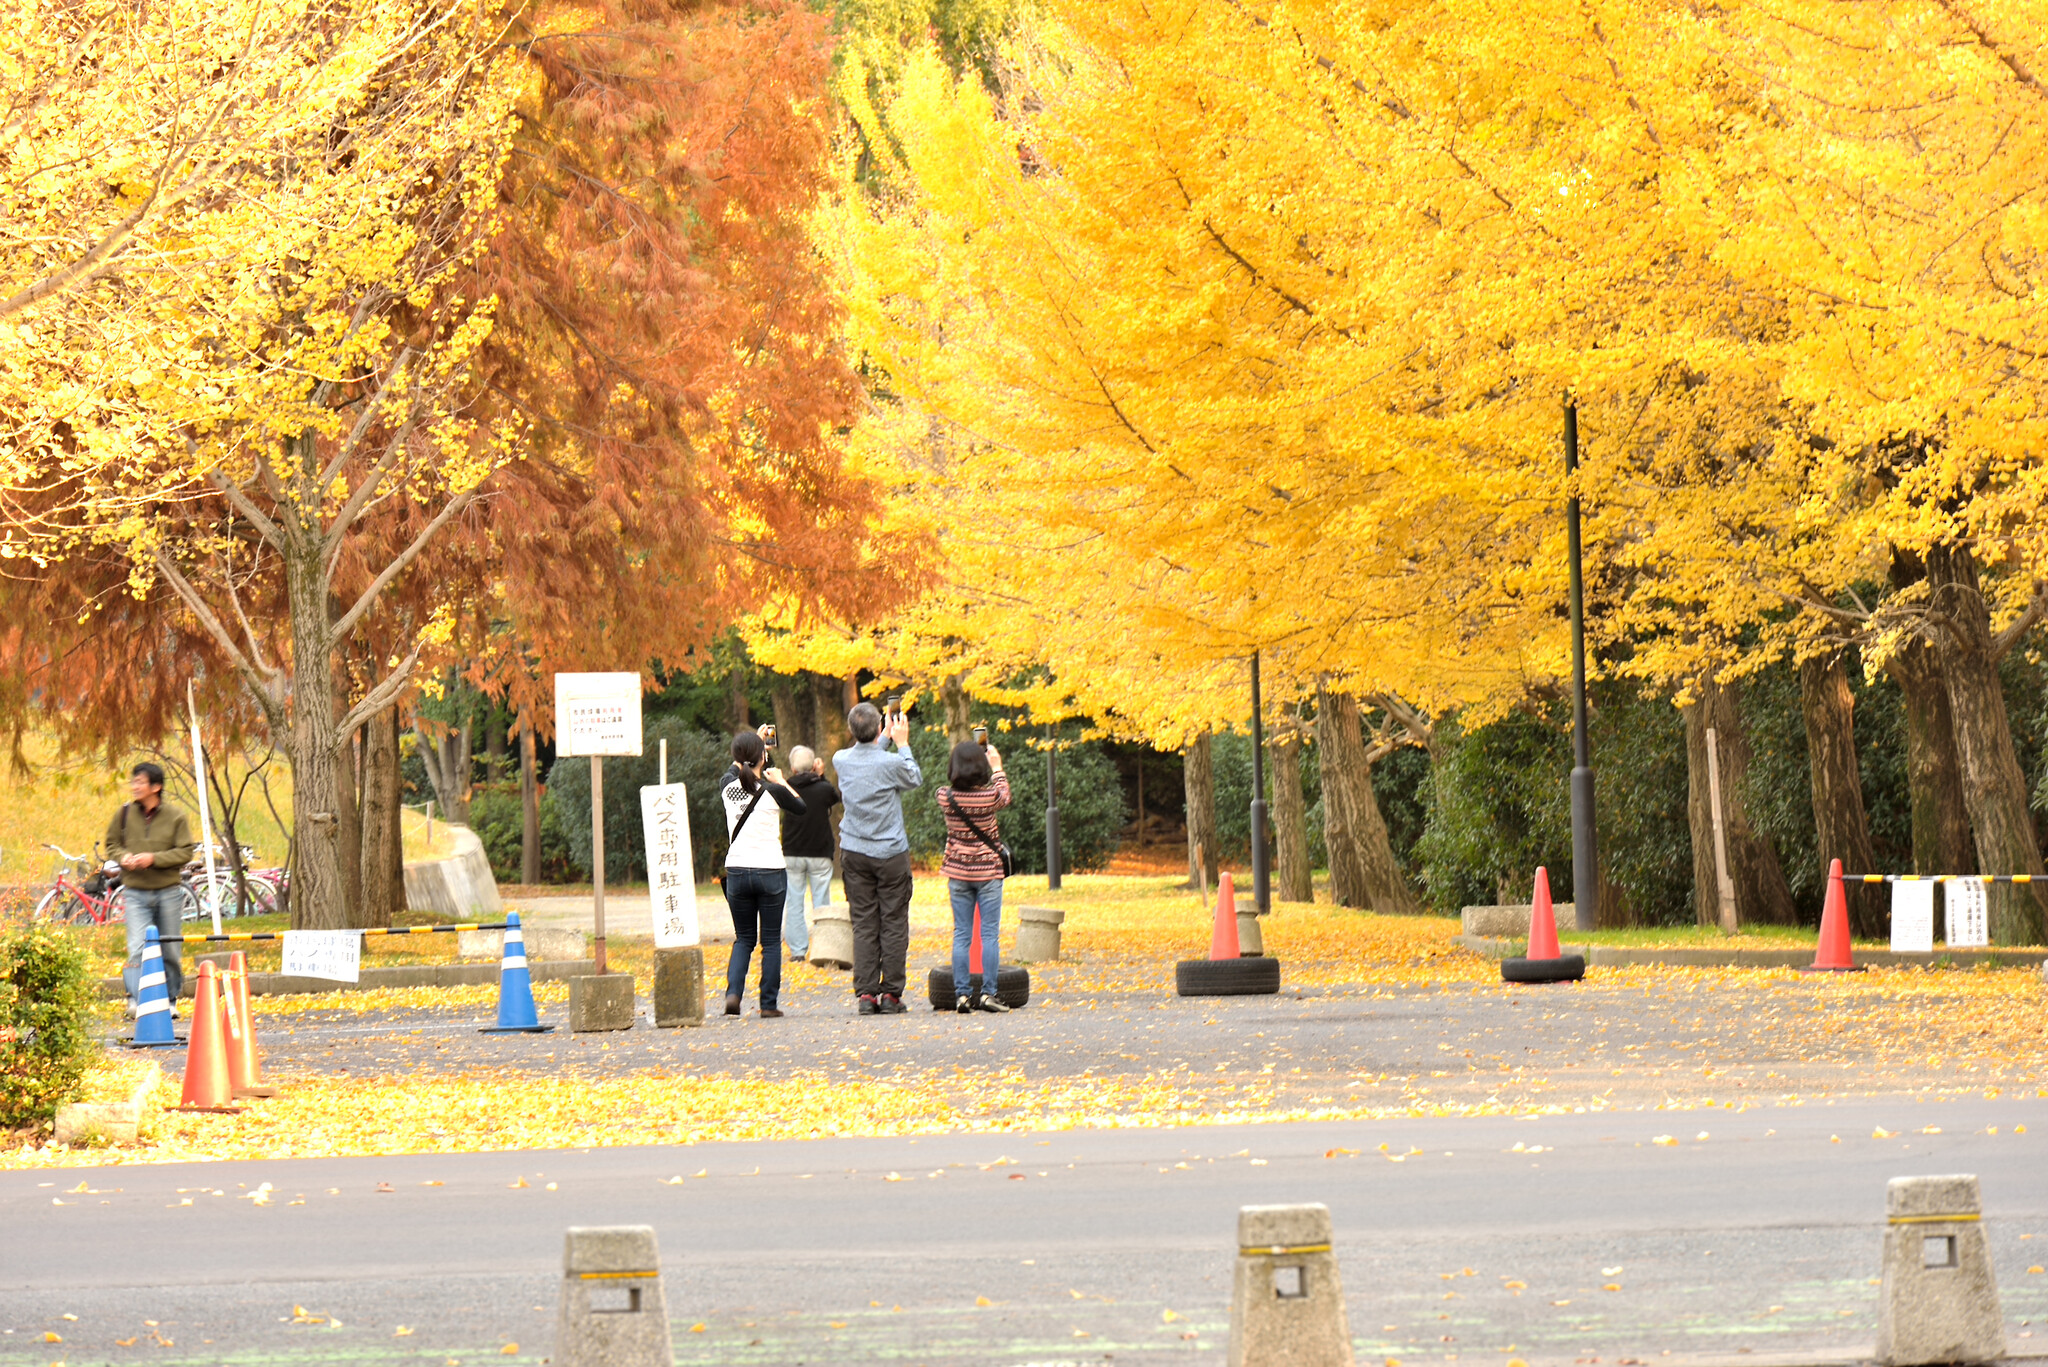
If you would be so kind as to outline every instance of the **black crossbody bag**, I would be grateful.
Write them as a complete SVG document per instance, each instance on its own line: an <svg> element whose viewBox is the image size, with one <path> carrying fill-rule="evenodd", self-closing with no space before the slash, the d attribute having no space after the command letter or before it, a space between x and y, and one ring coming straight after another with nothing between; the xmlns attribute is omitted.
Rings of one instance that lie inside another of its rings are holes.
<svg viewBox="0 0 2048 1367"><path fill-rule="evenodd" d="M1007 844L992 838L979 827L960 807L949 792L946 803L977 838L998 856L1001 876L1006 879L1015 873L1015 859Z"/></svg>
<svg viewBox="0 0 2048 1367"><path fill-rule="evenodd" d="M767 781L763 780L762 785L755 793L752 799L735 823L729 838L729 850L737 841L738 836L767 790ZM726 887L726 870L720 870L715 879L722 891Z"/></svg>

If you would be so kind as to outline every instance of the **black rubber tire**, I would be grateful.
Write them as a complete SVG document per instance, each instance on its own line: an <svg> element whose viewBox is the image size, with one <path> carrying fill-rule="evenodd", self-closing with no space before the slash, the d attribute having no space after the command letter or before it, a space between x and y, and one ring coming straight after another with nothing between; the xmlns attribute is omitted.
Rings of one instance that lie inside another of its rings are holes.
<svg viewBox="0 0 2048 1367"><path fill-rule="evenodd" d="M1219 996L1275 994L1279 991L1281 983L1280 963L1276 958L1261 956L1222 960L1203 959L1180 961L1176 967L1176 989L1179 996Z"/></svg>
<svg viewBox="0 0 2048 1367"><path fill-rule="evenodd" d="M1510 958L1502 960L1501 969L1503 981L1518 983L1543 983L1582 980L1586 967L1583 954L1564 954L1555 959Z"/></svg>
<svg viewBox="0 0 2048 1367"><path fill-rule="evenodd" d="M1030 1000L1031 987L1029 970L1021 966L1005 964L998 967L997 1000L1014 1009L1025 1006ZM933 967L928 973L928 999L935 1010L953 1011L957 1003L953 985L952 968ZM980 989L982 974L970 974L970 989Z"/></svg>

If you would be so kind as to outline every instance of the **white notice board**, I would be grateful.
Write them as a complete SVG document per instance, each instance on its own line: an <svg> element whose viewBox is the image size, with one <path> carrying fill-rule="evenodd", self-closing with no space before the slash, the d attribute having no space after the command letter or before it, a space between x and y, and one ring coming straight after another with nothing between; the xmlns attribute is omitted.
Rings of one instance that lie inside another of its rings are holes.
<svg viewBox="0 0 2048 1367"><path fill-rule="evenodd" d="M644 786L640 790L655 943L658 949L698 944L700 938L686 789L683 783Z"/></svg>
<svg viewBox="0 0 2048 1367"><path fill-rule="evenodd" d="M642 755L641 678L637 673L556 673L555 678L556 754L560 757L613 756L638 756Z"/></svg>
<svg viewBox="0 0 2048 1367"><path fill-rule="evenodd" d="M1946 943L1952 947L1982 947L1988 945L1988 903L1986 885L1973 881L1952 881L1944 885Z"/></svg>
<svg viewBox="0 0 2048 1367"><path fill-rule="evenodd" d="M282 937L282 974L289 976L313 977L354 983L359 981L361 936L357 930L287 930Z"/></svg>
<svg viewBox="0 0 2048 1367"><path fill-rule="evenodd" d="M1930 881L1901 881L1892 883L1891 932L1891 949L1895 952L1931 952L1933 947L1933 895L1935 884Z"/></svg>

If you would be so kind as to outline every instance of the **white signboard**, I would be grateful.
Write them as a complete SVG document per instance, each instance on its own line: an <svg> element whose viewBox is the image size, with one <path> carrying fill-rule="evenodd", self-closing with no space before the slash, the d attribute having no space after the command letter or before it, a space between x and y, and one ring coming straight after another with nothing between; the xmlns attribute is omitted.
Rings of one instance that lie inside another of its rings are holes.
<svg viewBox="0 0 2048 1367"><path fill-rule="evenodd" d="M698 944L699 928L686 790L683 783L644 786L640 790L655 943L658 949Z"/></svg>
<svg viewBox="0 0 2048 1367"><path fill-rule="evenodd" d="M1979 881L1950 882L1945 885L1946 943L1952 947L1980 947L1988 945L1988 907L1986 886Z"/></svg>
<svg viewBox="0 0 2048 1367"><path fill-rule="evenodd" d="M642 754L641 679L637 673L557 673L555 679L556 754L560 757L612 756L638 756Z"/></svg>
<svg viewBox="0 0 2048 1367"><path fill-rule="evenodd" d="M1891 932L1890 948L1895 952L1931 952L1933 947L1933 895L1935 884L1930 881L1902 881L1892 883Z"/></svg>
<svg viewBox="0 0 2048 1367"><path fill-rule="evenodd" d="M289 976L313 977L353 983L359 981L361 945L361 934L354 930L288 931L283 933L282 974Z"/></svg>

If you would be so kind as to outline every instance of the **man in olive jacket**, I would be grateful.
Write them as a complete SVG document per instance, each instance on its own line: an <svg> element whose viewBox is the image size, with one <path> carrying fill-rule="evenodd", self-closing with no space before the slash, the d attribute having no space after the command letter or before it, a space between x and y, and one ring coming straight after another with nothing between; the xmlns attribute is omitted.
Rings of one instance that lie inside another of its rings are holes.
<svg viewBox="0 0 2048 1367"><path fill-rule="evenodd" d="M127 934L127 957L123 977L132 1004L137 996L147 927L154 924L159 932L168 996L176 1004L182 985L182 911L184 891L180 873L193 855L194 843L186 814L162 801L164 772L157 764L146 762L135 765L131 775L132 801L124 805L110 822L104 843L109 858L120 863Z"/></svg>

